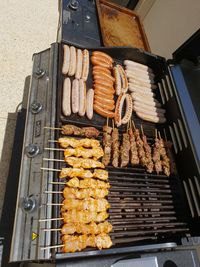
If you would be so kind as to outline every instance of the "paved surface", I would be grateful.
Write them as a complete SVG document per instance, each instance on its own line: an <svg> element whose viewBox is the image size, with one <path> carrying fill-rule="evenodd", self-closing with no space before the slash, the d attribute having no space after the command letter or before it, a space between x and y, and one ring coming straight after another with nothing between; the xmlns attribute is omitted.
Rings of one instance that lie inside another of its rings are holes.
<svg viewBox="0 0 200 267"><path fill-rule="evenodd" d="M21 0L0 0L0 7L0 70L1 68L0 77L0 153L1 157L0 162L0 215L1 213L2 204L4 193L12 148L14 131L16 122L16 108L22 100L23 90L25 77L31 74L32 64L32 54L48 48L52 42L56 41L58 20L58 1L42 0L43 1Z"/></svg>

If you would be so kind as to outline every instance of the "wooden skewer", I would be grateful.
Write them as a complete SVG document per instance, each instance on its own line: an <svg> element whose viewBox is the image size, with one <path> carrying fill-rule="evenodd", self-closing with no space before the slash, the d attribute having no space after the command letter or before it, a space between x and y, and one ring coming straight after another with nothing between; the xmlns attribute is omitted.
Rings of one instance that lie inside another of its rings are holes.
<svg viewBox="0 0 200 267"><path fill-rule="evenodd" d="M106 125L108 126L109 122L109 118L107 117Z"/></svg>
<svg viewBox="0 0 200 267"><path fill-rule="evenodd" d="M132 125L135 131L135 129L136 129L134 121L132 119Z"/></svg>
<svg viewBox="0 0 200 267"><path fill-rule="evenodd" d="M141 125L141 130L143 137L144 135L144 133L142 123Z"/></svg>
<svg viewBox="0 0 200 267"><path fill-rule="evenodd" d="M59 142L56 140L48 140L48 142L57 143Z"/></svg>
<svg viewBox="0 0 200 267"><path fill-rule="evenodd" d="M55 171L60 172L62 170L59 169L47 168L42 167L39 169L44 170Z"/></svg>
<svg viewBox="0 0 200 267"><path fill-rule="evenodd" d="M44 191L44 193L51 194L60 194L64 192L60 191Z"/></svg>
<svg viewBox="0 0 200 267"><path fill-rule="evenodd" d="M59 151L65 151L65 149L63 148L43 148L46 150Z"/></svg>
<svg viewBox="0 0 200 267"><path fill-rule="evenodd" d="M114 123L114 119L112 119L112 126L113 130L115 127Z"/></svg>
<svg viewBox="0 0 200 267"><path fill-rule="evenodd" d="M48 203L45 205L50 206L63 206L65 204L59 203Z"/></svg>
<svg viewBox="0 0 200 267"><path fill-rule="evenodd" d="M166 132L164 127L164 135L166 143L168 141L167 138Z"/></svg>
<svg viewBox="0 0 200 267"><path fill-rule="evenodd" d="M47 129L58 130L62 130L62 128L52 127L45 126L44 128Z"/></svg>
<svg viewBox="0 0 200 267"><path fill-rule="evenodd" d="M50 228L48 229L43 229L44 232L53 231L61 231L63 229L61 228Z"/></svg>
<svg viewBox="0 0 200 267"><path fill-rule="evenodd" d="M61 162L65 162L65 160L59 159L43 158L43 161L52 161Z"/></svg>
<svg viewBox="0 0 200 267"><path fill-rule="evenodd" d="M57 220L62 220L65 218L61 217L57 217L59 218L49 218L43 219L39 219L39 222L54 221Z"/></svg>
<svg viewBox="0 0 200 267"><path fill-rule="evenodd" d="M155 129L155 137L157 140L157 129Z"/></svg>
<svg viewBox="0 0 200 267"><path fill-rule="evenodd" d="M158 130L158 134L160 140L161 138L162 140L160 132Z"/></svg>
<svg viewBox="0 0 200 267"><path fill-rule="evenodd" d="M52 184L65 185L67 183L63 182L50 182L48 183Z"/></svg>
<svg viewBox="0 0 200 267"><path fill-rule="evenodd" d="M65 246L62 244L61 245L57 245L45 247L42 247L39 249L44 250L57 248L61 248Z"/></svg>

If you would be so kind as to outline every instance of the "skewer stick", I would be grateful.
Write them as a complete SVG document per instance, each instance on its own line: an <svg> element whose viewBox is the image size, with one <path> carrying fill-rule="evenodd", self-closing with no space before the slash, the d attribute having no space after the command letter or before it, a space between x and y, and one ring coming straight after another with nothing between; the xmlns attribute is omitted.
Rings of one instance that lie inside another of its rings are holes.
<svg viewBox="0 0 200 267"><path fill-rule="evenodd" d="M62 130L62 128L52 127L45 126L44 129L48 129L57 130Z"/></svg>
<svg viewBox="0 0 200 267"><path fill-rule="evenodd" d="M158 134L160 140L161 138L162 140L160 132L158 130Z"/></svg>
<svg viewBox="0 0 200 267"><path fill-rule="evenodd" d="M57 151L65 151L65 149L63 148L44 148L44 150L48 150Z"/></svg>
<svg viewBox="0 0 200 267"><path fill-rule="evenodd" d="M115 128L114 121L112 118L112 128L114 129Z"/></svg>
<svg viewBox="0 0 200 267"><path fill-rule="evenodd" d="M127 123L126 133L127 132L128 134L129 127L129 123Z"/></svg>
<svg viewBox="0 0 200 267"><path fill-rule="evenodd" d="M135 129L136 129L134 121L132 119L132 125L135 131Z"/></svg>
<svg viewBox="0 0 200 267"><path fill-rule="evenodd" d="M56 140L48 140L48 142L57 143L59 142Z"/></svg>
<svg viewBox="0 0 200 267"><path fill-rule="evenodd" d="M63 182L50 182L48 183L52 184L65 185L67 183Z"/></svg>
<svg viewBox="0 0 200 267"><path fill-rule="evenodd" d="M59 159L55 159L51 158L53 159L49 158L43 158L43 161L52 161L61 162L65 162L65 160Z"/></svg>
<svg viewBox="0 0 200 267"><path fill-rule="evenodd" d="M167 138L166 132L164 127L164 135L166 143L168 141Z"/></svg>
<svg viewBox="0 0 200 267"><path fill-rule="evenodd" d="M53 221L59 220L63 220L65 218L61 217L57 217L59 218L52 218L40 219L39 222Z"/></svg>
<svg viewBox="0 0 200 267"><path fill-rule="evenodd" d="M108 126L109 122L109 118L107 117L106 125Z"/></svg>
<svg viewBox="0 0 200 267"><path fill-rule="evenodd" d="M59 169L47 168L42 167L39 169L44 170L55 171L60 172L62 170Z"/></svg>
<svg viewBox="0 0 200 267"><path fill-rule="evenodd" d="M50 206L63 206L65 204L61 203L48 203L45 205Z"/></svg>
<svg viewBox="0 0 200 267"><path fill-rule="evenodd" d="M155 137L157 140L157 129L155 129Z"/></svg>
<svg viewBox="0 0 200 267"><path fill-rule="evenodd" d="M63 229L61 228L50 228L48 229L43 229L44 232L53 231L61 231Z"/></svg>
<svg viewBox="0 0 200 267"><path fill-rule="evenodd" d="M141 130L143 137L144 135L144 133L142 123L141 125Z"/></svg>
<svg viewBox="0 0 200 267"><path fill-rule="evenodd" d="M51 194L60 194L64 192L60 191L44 191L44 193Z"/></svg>
<svg viewBox="0 0 200 267"><path fill-rule="evenodd" d="M62 244L60 245L56 245L52 246L42 247L39 249L44 250L45 250L57 248L61 248L65 246Z"/></svg>

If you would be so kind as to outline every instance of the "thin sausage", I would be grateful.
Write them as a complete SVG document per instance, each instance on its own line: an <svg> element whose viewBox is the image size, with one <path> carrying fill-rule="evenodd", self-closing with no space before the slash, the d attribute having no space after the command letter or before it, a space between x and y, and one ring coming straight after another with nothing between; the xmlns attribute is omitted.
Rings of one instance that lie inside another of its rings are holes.
<svg viewBox="0 0 200 267"><path fill-rule="evenodd" d="M140 81L136 79L130 78L129 80L129 84L136 85L142 87L150 87L151 89L155 89L158 87L154 84L152 84Z"/></svg>
<svg viewBox="0 0 200 267"><path fill-rule="evenodd" d="M70 61L68 75L71 76L75 75L76 69L76 50L74 46L71 46L70 49Z"/></svg>
<svg viewBox="0 0 200 267"><path fill-rule="evenodd" d="M74 79L72 85L72 111L73 113L77 113L79 110L79 81L76 79Z"/></svg>
<svg viewBox="0 0 200 267"><path fill-rule="evenodd" d="M149 115L161 118L164 118L165 117L163 113L160 113L156 111L151 110L153 111L143 109L143 108L134 104L133 107L134 111L142 113L145 115Z"/></svg>
<svg viewBox="0 0 200 267"><path fill-rule="evenodd" d="M121 119L121 123L124 124L128 123L128 122L130 119L132 115L133 105L132 101L132 97L128 94L127 93L125 98L126 100L126 109L124 117Z"/></svg>
<svg viewBox="0 0 200 267"><path fill-rule="evenodd" d="M119 70L116 66L115 68L114 66L113 71L115 79L115 92L117 96L118 94L118 97L121 93L121 86L122 88L121 84L121 80Z"/></svg>
<svg viewBox="0 0 200 267"><path fill-rule="evenodd" d="M85 82L81 79L79 81L79 109L78 113L80 116L84 116L85 115L86 107L86 86Z"/></svg>
<svg viewBox="0 0 200 267"><path fill-rule="evenodd" d="M137 93L131 93L131 95L134 101L136 101L136 100L141 102L147 105L153 106L156 107L161 107L161 105L157 100L153 98L143 97L141 94Z"/></svg>
<svg viewBox="0 0 200 267"><path fill-rule="evenodd" d="M134 101L132 102L134 102L134 106L141 107L141 109L149 111L153 111L158 113L162 113L162 114L166 113L165 109L161 108L158 108L148 103L147 105L146 103L136 100Z"/></svg>
<svg viewBox="0 0 200 267"><path fill-rule="evenodd" d="M139 76L146 77L151 79L154 80L155 76L153 72L150 72L147 70L138 69L137 67L133 66L125 66L125 70L131 72L132 72L138 75Z"/></svg>
<svg viewBox="0 0 200 267"><path fill-rule="evenodd" d="M121 88L121 92L124 93L126 93L128 89L128 82L125 71L124 70L122 66L121 65L117 65L117 69L118 68L121 79L121 84L122 84Z"/></svg>
<svg viewBox="0 0 200 267"><path fill-rule="evenodd" d="M155 94L152 92L148 90L144 90L142 89L131 87L132 88L131 91L131 92L136 93L140 93L142 95L150 97L155 97ZM130 87L129 88L130 90Z"/></svg>
<svg viewBox="0 0 200 267"><path fill-rule="evenodd" d="M93 107L94 95L94 91L93 89L89 89L87 93L86 108L86 114L89 120L90 118L90 121L93 117Z"/></svg>
<svg viewBox="0 0 200 267"><path fill-rule="evenodd" d="M95 93L94 98L96 100L100 102L104 102L106 105L106 103L114 105L115 101L114 100L103 97L100 96Z"/></svg>
<svg viewBox="0 0 200 267"><path fill-rule="evenodd" d="M108 94L101 91L97 89L95 89L95 95L100 97L104 99L106 98L107 99L114 100L114 95L112 94Z"/></svg>
<svg viewBox="0 0 200 267"><path fill-rule="evenodd" d="M111 71L107 68L96 65L94 66L93 67L93 71L97 71L109 74L111 75Z"/></svg>
<svg viewBox="0 0 200 267"><path fill-rule="evenodd" d="M141 69L146 71L153 72L152 69L147 66L137 62L129 60L124 60L124 65L129 66L135 66L139 69Z"/></svg>
<svg viewBox="0 0 200 267"><path fill-rule="evenodd" d="M108 86L113 86L113 84L114 82L106 78L105 78L101 75L96 75L92 76L94 77L94 82L96 82L104 84Z"/></svg>
<svg viewBox="0 0 200 267"><path fill-rule="evenodd" d="M106 103L100 100L100 101L96 99L94 99L94 104L97 105L102 108L106 110L107 110L111 111L115 109L115 105L113 104L107 103L106 101Z"/></svg>
<svg viewBox="0 0 200 267"><path fill-rule="evenodd" d="M117 126L118 128L121 124L121 117L122 109L126 96L125 94L121 94L118 98L116 103L115 112L115 123Z"/></svg>
<svg viewBox="0 0 200 267"><path fill-rule="evenodd" d="M115 79L109 74L105 73L107 72L99 71L95 71L94 69L93 74L95 78L95 74L97 76L101 76L103 79L112 81L114 84Z"/></svg>
<svg viewBox="0 0 200 267"><path fill-rule="evenodd" d="M65 75L68 73L70 61L70 50L68 45L64 45L63 48L63 60L62 73Z"/></svg>
<svg viewBox="0 0 200 267"><path fill-rule="evenodd" d="M166 122L166 118L160 118L153 116L145 114L144 114L141 112L136 112L137 116L142 119L146 121L149 121L155 123L164 123Z"/></svg>
<svg viewBox="0 0 200 267"><path fill-rule="evenodd" d="M83 63L82 70L82 74L81 78L85 81L87 81L88 76L89 72L89 51L86 49L84 49L83 52Z"/></svg>
<svg viewBox="0 0 200 267"><path fill-rule="evenodd" d="M102 92L103 93L113 95L114 93L115 92L113 87L107 87L101 84L97 83L95 83L94 86L95 91L98 90Z"/></svg>
<svg viewBox="0 0 200 267"><path fill-rule="evenodd" d="M75 77L76 79L80 79L82 74L83 57L82 51L79 49L77 49L77 55L76 66L76 70Z"/></svg>
<svg viewBox="0 0 200 267"><path fill-rule="evenodd" d="M97 104L94 104L94 111L98 114L106 118L113 118L114 116L114 112L107 110L103 108Z"/></svg>
<svg viewBox="0 0 200 267"><path fill-rule="evenodd" d="M111 63L113 63L113 61L112 57L111 57L107 54L103 52L97 51L95 51L91 54L97 57L103 57L107 59L105 60L107 60Z"/></svg>
<svg viewBox="0 0 200 267"><path fill-rule="evenodd" d="M65 78L63 85L63 89L62 106L62 110L64 115L66 116L70 116L71 114L71 82L69 78Z"/></svg>
<svg viewBox="0 0 200 267"><path fill-rule="evenodd" d="M91 61L93 65L97 65L105 68L112 69L112 64L109 63L102 59L100 59L94 56L92 56L91 59Z"/></svg>

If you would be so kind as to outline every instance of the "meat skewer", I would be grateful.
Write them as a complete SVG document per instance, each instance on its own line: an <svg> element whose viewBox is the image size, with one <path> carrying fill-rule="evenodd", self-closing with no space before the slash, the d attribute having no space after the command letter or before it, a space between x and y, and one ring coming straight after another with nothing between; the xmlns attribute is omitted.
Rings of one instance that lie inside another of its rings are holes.
<svg viewBox="0 0 200 267"><path fill-rule="evenodd" d="M174 157L171 150L172 148L172 142L168 141L167 138L166 133L164 128L165 143L164 141L164 143L166 150L167 155L170 161L169 160L170 166L170 173L173 174L177 174L177 170L176 165L174 159Z"/></svg>
<svg viewBox="0 0 200 267"><path fill-rule="evenodd" d="M139 163L139 159L138 154L137 147L136 143L135 138L132 127L132 120L130 123L130 127L128 133L129 131L130 147L130 160L132 165L135 166L133 165L138 165Z"/></svg>
<svg viewBox="0 0 200 267"><path fill-rule="evenodd" d="M118 167L119 163L119 145L120 147L119 138L119 133L118 129L114 127L114 121L112 121L113 123L112 138L112 164L114 167Z"/></svg>
<svg viewBox="0 0 200 267"><path fill-rule="evenodd" d="M62 252L66 253L71 252L80 251L86 248L87 247L96 247L99 249L108 248L112 246L112 242L109 235L108 235L104 233L94 236L96 235L82 235L78 236L68 235L63 235L62 240L63 244L59 245L44 247L41 248L41 250L53 249L58 248L62 248Z"/></svg>
<svg viewBox="0 0 200 267"><path fill-rule="evenodd" d="M87 158L92 158L97 159L101 158L104 154L103 149L100 147L89 149L87 149L83 147L78 147L80 148L69 148L64 150L64 155L65 157L74 156L78 158L80 157Z"/></svg>
<svg viewBox="0 0 200 267"><path fill-rule="evenodd" d="M140 131L137 129L136 128L134 132L136 143L138 154L139 160L141 165L145 167L147 163L147 161L144 148L144 144L140 136Z"/></svg>
<svg viewBox="0 0 200 267"><path fill-rule="evenodd" d="M124 133L123 134L122 143L120 149L120 153L121 165L119 166L123 167L126 167L128 165L130 157L129 155L130 151L130 143L129 136L128 132Z"/></svg>
<svg viewBox="0 0 200 267"><path fill-rule="evenodd" d="M145 152L146 163L145 166L148 173L152 173L154 168L154 164L153 163L151 154L152 154L151 148L147 141L147 137L144 134L143 128L141 124L141 126L142 138L144 150Z"/></svg>
<svg viewBox="0 0 200 267"><path fill-rule="evenodd" d="M112 127L108 126L108 117L107 119L107 124L103 126L103 143L104 151L104 155L102 159L102 163L106 166L109 165L111 158L111 154L112 140L111 135L112 131Z"/></svg>
<svg viewBox="0 0 200 267"><path fill-rule="evenodd" d="M156 133L154 145L153 150L153 156L152 158L154 163L154 167L157 174L160 174L158 173L162 172L162 166L160 151L160 143L158 138L157 137L157 130L156 128L155 133Z"/></svg>
<svg viewBox="0 0 200 267"><path fill-rule="evenodd" d="M97 224L98 223L92 222L90 224L76 223L69 223L63 224L61 228L49 229L44 229L45 232L50 231L60 231L62 235L68 234L72 234L76 233L81 234L92 234L96 235L106 233L108 233L112 231L112 225L107 221L105 221L105 222Z"/></svg>
<svg viewBox="0 0 200 267"><path fill-rule="evenodd" d="M85 138L83 139L78 139L67 137L61 137L63 138L59 138L58 141L54 141L54 142L58 142L62 148L67 148L71 146L73 148L83 147L88 148L96 148L100 146L100 142L98 140ZM50 142L52 141L50 140L49 140Z"/></svg>
<svg viewBox="0 0 200 267"><path fill-rule="evenodd" d="M81 128L71 124L65 124L67 125L62 125L62 127L61 128L51 127L43 127L45 128L55 130L60 130L63 135L71 135L80 136L84 136L88 138L97 138L99 135L99 131L94 127L83 127Z"/></svg>
<svg viewBox="0 0 200 267"><path fill-rule="evenodd" d="M164 174L167 176L170 176L170 160L168 156L167 155L164 143L164 141L161 137L160 132L157 134L159 135L160 151L162 165Z"/></svg>
<svg viewBox="0 0 200 267"><path fill-rule="evenodd" d="M67 157L66 159L65 157L65 162L67 162L67 164L75 168L82 168L86 169L95 168L105 168L104 164L99 161L98 161L91 159L85 159L73 157Z"/></svg>

